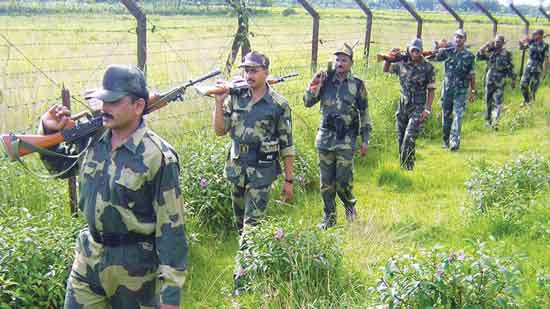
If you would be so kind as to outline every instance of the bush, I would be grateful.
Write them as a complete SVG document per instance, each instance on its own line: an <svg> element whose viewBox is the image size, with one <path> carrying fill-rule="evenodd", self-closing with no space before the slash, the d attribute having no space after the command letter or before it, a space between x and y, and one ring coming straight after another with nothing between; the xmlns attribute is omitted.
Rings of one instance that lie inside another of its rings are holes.
<svg viewBox="0 0 550 309"><path fill-rule="evenodd" d="M297 13L295 9L291 7L288 7L284 9L281 14L283 15L281 16L285 16L296 15Z"/></svg>
<svg viewBox="0 0 550 309"><path fill-rule="evenodd" d="M247 290L255 292L262 297L261 303L277 304L282 307L304 307L308 304L314 304L329 303L354 289L343 290L343 270L342 257L339 238L333 233L319 230L301 222L295 223L289 220L277 222L265 222L248 230L245 250L239 252L237 259L241 267L241 271L244 276L244 285Z"/></svg>
<svg viewBox="0 0 550 309"><path fill-rule="evenodd" d="M478 213L488 213L497 220L501 218L509 222L517 222L523 215L527 209L531 201L538 193L547 188L550 181L550 161L539 155L535 154L527 154L508 161L502 166L492 166L483 161L479 162L473 169L472 176L466 183L466 187L472 199L472 209Z"/></svg>
<svg viewBox="0 0 550 309"><path fill-rule="evenodd" d="M75 240L78 231L84 223L77 219L68 219L61 214L57 208L53 207L42 214L33 215L25 208L15 208L0 210L0 265L0 308L61 308L64 300L66 282L72 264Z"/></svg>
<svg viewBox="0 0 550 309"><path fill-rule="evenodd" d="M391 307L420 308L442 307L447 308L488 308L518 306L517 301L520 295L520 273L516 266L517 258L505 257L498 257L495 252L485 248L485 244L478 243L471 254L462 251L454 252L445 251L442 247L436 247L430 250L418 250L407 254L391 257L383 269L383 274L376 286L370 289L380 302Z"/></svg>

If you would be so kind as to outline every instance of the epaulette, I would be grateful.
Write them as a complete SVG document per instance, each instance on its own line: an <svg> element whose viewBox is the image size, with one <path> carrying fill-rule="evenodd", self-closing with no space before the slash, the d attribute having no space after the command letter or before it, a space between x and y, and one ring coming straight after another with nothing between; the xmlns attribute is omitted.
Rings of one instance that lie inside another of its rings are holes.
<svg viewBox="0 0 550 309"><path fill-rule="evenodd" d="M177 154L172 146L167 142L151 130L147 130L147 136L150 137L151 141L156 145L161 152L165 161L166 164L173 163L174 163L178 164L179 160Z"/></svg>

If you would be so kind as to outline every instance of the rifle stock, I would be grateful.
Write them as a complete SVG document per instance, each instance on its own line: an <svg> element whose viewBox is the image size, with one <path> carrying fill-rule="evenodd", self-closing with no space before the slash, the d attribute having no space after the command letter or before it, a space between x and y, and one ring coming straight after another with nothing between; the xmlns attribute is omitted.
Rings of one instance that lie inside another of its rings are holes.
<svg viewBox="0 0 550 309"><path fill-rule="evenodd" d="M76 121L86 115L91 116L87 113L79 113L71 117L64 129L53 134L41 135L29 135L23 134L19 135L13 134L0 134L0 141L10 160L14 162L18 158L34 152L34 150L26 148L22 145L18 146L17 153L13 142L19 140L40 148L51 148L63 142L71 142L87 136L92 136L94 133L103 128L101 114L88 118L88 122L78 123ZM212 77L221 74L221 71L215 70L194 80L191 80L182 86L176 87L164 93L151 95L148 102L145 114L155 111L169 104L170 102L181 98L187 88Z"/></svg>

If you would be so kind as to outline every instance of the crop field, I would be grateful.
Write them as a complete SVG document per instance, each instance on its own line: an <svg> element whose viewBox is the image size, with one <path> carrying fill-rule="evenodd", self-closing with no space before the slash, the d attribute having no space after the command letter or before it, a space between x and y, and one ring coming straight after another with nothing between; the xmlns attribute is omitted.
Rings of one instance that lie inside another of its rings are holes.
<svg viewBox="0 0 550 309"><path fill-rule="evenodd" d="M183 100L147 116L146 123L175 147L181 158L183 196L187 206L187 233L190 244L189 268L181 308L215 308L232 307L255 308L360 308L391 303L392 295L414 308L426 307L406 298L416 293L431 279L429 270L408 276L409 281L397 282L407 271L391 273L393 266L417 255L410 269L423 269L422 251L464 252L475 260L455 272L477 267L500 274L480 285L475 271L464 278L464 295L492 295L477 305L491 307L496 297L509 306L542 308L550 306L550 155L550 78L543 79L534 105L522 109L520 90L506 87L504 113L499 131L484 128L484 62L476 63L477 99L467 105L460 152L453 153L440 149L441 113L439 102L444 66L437 62L437 88L433 111L417 141L417 164L414 172L399 169L394 116L399 96L398 79L382 73L382 64L375 61L375 54L396 47L404 48L417 32L414 20L405 11L374 11L372 42L368 60L363 57L366 18L358 9L320 9L319 69L323 69L337 46L359 40L353 72L365 81L369 92L369 110L374 126L368 156L356 157L354 191L358 200L358 220L346 224L340 205L338 227L323 234L314 228L322 217L317 158L314 142L319 120L318 106L307 110L301 100L312 74L310 66L312 21L301 7L293 7L294 13L284 17L282 8L272 8L265 14L250 15L249 27L252 49L266 53L272 62L270 73L275 77L296 72L301 76L273 87L291 102L297 151L295 197L293 204L278 202L281 182L275 184L264 230L258 230L257 239L269 245L280 246L303 255L318 249L315 245L282 245L259 235L282 229L289 235L320 237L317 244L328 242L337 262L311 267L296 262L283 269L275 263L257 278L258 286L240 298L231 297L238 237L231 227L232 216L229 189L221 174L228 139L214 137L211 121L213 99L201 97L190 88ZM0 132L33 133L41 114L51 105L60 103L62 86L71 91L73 111L84 110L83 91L100 85L105 66L111 63L137 63L135 24L132 15L102 13L23 16L1 16L0 23ZM36 178L0 155L0 308L61 307L77 229L83 227L83 219L70 217L66 181ZM151 89L163 91L216 68L224 67L237 26L237 18L230 15L165 16L148 14L146 78ZM424 12L424 49L430 49L433 40L450 39L457 25L449 14ZM492 26L483 15L464 15L467 43L474 52L492 36ZM518 72L521 54L516 46L524 28L514 16L499 16L499 33L504 34ZM299 270L327 269L327 279L316 282ZM36 155L25 160L32 170L44 171ZM530 17L531 29L548 28L548 22ZM382 277L396 284L389 289L380 284ZM434 284L434 289L444 294L452 288ZM434 305L443 308L453 308L450 301ZM240 74L235 66L227 78ZM267 261L270 252L257 259ZM203 178L209 185L198 185Z"/></svg>

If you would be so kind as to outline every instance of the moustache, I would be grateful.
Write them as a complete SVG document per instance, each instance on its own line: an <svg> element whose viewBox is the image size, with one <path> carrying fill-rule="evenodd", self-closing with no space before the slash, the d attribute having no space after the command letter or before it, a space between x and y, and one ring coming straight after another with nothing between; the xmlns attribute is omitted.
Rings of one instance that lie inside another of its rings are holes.
<svg viewBox="0 0 550 309"><path fill-rule="evenodd" d="M103 113L102 116L103 118L112 119L114 118L111 114L105 113Z"/></svg>

